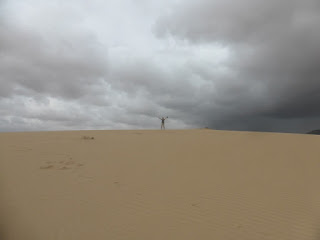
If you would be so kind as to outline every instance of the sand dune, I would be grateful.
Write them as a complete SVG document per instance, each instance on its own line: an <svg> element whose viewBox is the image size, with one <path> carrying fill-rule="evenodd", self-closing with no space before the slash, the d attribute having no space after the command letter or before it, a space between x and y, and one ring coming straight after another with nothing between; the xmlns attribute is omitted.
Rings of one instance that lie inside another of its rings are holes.
<svg viewBox="0 0 320 240"><path fill-rule="evenodd" d="M232 239L254 240L261 239L300 239L320 239L320 136L309 135L241 132L205 130L133 130L131 131L81 131L59 132L0 133L0 239L7 240L86 240L91 239L134 240L151 239L155 240Z"/></svg>

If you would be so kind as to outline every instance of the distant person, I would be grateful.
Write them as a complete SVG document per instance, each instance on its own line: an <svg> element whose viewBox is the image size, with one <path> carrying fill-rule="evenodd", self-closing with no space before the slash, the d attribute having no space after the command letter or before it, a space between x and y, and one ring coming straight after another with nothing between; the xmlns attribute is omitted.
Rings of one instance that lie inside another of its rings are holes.
<svg viewBox="0 0 320 240"><path fill-rule="evenodd" d="M168 115L165 119L164 117L159 118L161 121L161 130L164 129L165 131L165 121L168 117Z"/></svg>

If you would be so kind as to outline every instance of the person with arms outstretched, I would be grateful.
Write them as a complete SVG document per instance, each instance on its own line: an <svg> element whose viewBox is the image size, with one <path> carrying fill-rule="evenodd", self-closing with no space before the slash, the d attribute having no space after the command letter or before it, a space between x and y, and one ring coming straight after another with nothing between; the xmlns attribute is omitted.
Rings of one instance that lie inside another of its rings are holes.
<svg viewBox="0 0 320 240"><path fill-rule="evenodd" d="M168 117L168 115L165 119L164 117L159 118L161 121L161 130L164 129L165 131L165 121Z"/></svg>

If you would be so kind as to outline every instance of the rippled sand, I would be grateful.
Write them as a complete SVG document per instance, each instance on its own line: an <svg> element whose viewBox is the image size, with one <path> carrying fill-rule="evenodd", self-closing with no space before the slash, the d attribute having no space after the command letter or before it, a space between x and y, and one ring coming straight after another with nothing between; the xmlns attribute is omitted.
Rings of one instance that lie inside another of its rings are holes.
<svg viewBox="0 0 320 240"><path fill-rule="evenodd" d="M289 240L320 239L320 136L288 134L201 130L174 130L90 131L7 133L0 133L0 240L103 240L110 239L151 240L226 239L247 240L274 239Z"/></svg>

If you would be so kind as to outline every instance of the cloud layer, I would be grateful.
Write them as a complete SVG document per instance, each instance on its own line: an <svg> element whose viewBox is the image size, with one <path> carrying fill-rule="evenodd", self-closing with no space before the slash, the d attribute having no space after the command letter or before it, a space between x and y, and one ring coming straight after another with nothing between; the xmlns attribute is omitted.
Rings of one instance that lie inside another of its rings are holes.
<svg viewBox="0 0 320 240"><path fill-rule="evenodd" d="M187 2L175 12L164 17L158 22L157 29L158 36L166 37L171 35L181 39L185 39L194 44L212 43L216 42L228 47L232 53L232 59L226 64L232 74L224 80L218 78L216 88L225 96L220 96L218 101L230 99L224 103L233 109L229 112L232 116L224 119L236 125L240 129L287 131L303 131L311 127L318 127L313 124L319 120L320 111L318 107L320 84L320 72L319 67L320 51L317 47L320 37L319 25L320 21L319 13L320 5L318 1L309 0L304 2L283 0L279 1L257 1L245 0L235 3L231 1L209 1L203 0L195 2ZM228 126L222 122L218 124L222 127Z"/></svg>
<svg viewBox="0 0 320 240"><path fill-rule="evenodd" d="M215 0L154 1L104 1L96 0L88 2L69 1L65 3L54 1L27 0L22 2L13 0L0 4L0 119L0 131L79 129L115 129L158 128L160 123L157 117L162 115L169 116L167 128L210 127L220 129L295 132L304 132L319 127L320 113L318 105L320 98L320 50L317 46L320 41L320 3L315 0L298 1L280 0L263 1L243 0L239 2Z"/></svg>

